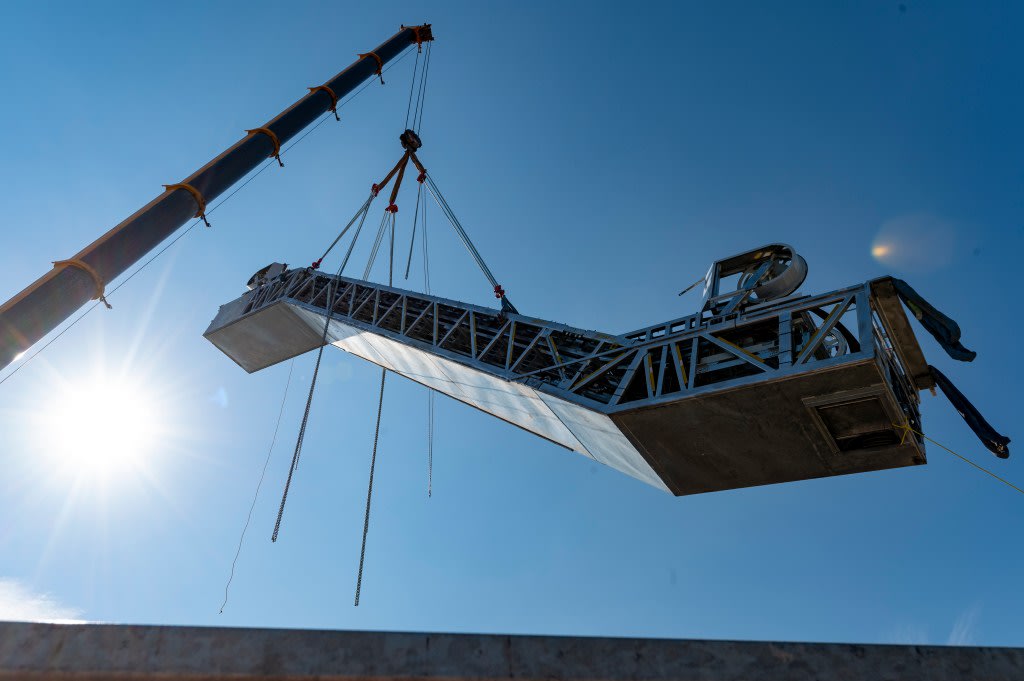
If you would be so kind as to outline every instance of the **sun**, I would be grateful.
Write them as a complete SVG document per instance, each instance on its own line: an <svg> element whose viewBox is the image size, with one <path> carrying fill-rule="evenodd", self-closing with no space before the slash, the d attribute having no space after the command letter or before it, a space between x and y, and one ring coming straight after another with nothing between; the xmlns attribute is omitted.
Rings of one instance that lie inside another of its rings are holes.
<svg viewBox="0 0 1024 681"><path fill-rule="evenodd" d="M164 424L163 411L143 382L124 377L100 377L78 384L65 384L55 390L46 403L36 425L44 449L59 468L78 477L109 479L118 477L146 467L149 458L163 436Z"/></svg>

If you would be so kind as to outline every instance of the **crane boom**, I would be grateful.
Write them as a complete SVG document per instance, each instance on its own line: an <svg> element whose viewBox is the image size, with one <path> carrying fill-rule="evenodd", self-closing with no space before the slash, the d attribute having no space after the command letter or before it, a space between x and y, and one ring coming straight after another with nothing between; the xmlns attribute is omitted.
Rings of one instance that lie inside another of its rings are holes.
<svg viewBox="0 0 1024 681"><path fill-rule="evenodd" d="M257 128L180 183L171 185L160 195L68 260L55 262L55 267L0 307L0 368L4 367L63 322L88 301L99 297L105 284L120 275L193 217L199 217L206 204L218 197L269 157L275 156L281 145L294 137L367 79L379 74L383 66L410 45L432 40L430 24L406 27L320 87L316 88L261 128Z"/></svg>

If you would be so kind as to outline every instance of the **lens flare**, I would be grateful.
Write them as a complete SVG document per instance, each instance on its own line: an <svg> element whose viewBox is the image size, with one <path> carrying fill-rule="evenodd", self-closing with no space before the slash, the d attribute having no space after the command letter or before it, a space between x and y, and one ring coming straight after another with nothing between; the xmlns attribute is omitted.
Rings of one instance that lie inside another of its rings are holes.
<svg viewBox="0 0 1024 681"><path fill-rule="evenodd" d="M876 260L896 270L921 273L934 271L945 267L952 261L955 247L955 231L952 223L932 215L918 214L887 220L881 227L872 244L871 253Z"/></svg>

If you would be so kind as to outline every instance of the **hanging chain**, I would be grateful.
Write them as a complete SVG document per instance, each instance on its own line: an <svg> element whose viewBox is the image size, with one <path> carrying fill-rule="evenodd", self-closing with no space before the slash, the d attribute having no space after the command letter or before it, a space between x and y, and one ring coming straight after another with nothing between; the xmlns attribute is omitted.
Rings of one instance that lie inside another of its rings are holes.
<svg viewBox="0 0 1024 681"><path fill-rule="evenodd" d="M432 497L432 482L433 446L435 423L435 403L436 393L433 389L428 387L428 436L427 453L428 475L428 498ZM430 274L427 224L427 202L424 200L422 218L422 245L424 288L424 292L429 295L431 290L429 272ZM424 188L421 182L419 195L423 194Z"/></svg>
<svg viewBox="0 0 1024 681"><path fill-rule="evenodd" d="M385 381L387 373L387 369L382 369L379 400L373 448L372 452L363 530L354 602L354 607L359 605L363 572L369 525L376 458L378 445L383 402Z"/></svg>
<svg viewBox="0 0 1024 681"><path fill-rule="evenodd" d="M432 467L433 451L434 429L435 420L434 416L435 412L435 390L428 388L428 487L428 498L432 496Z"/></svg>
<svg viewBox="0 0 1024 681"><path fill-rule="evenodd" d="M330 281L327 287L327 311L321 341L316 360L312 379L297 440L278 511L272 535L272 542L276 542L278 537L286 503L294 473L298 465L319 371L333 313L335 301L334 296L337 289L337 281ZM338 270L338 276L342 274L360 234L374 196L370 196L361 209L361 216L357 213L344 229L342 234L349 229L358 216L359 223L347 253Z"/></svg>
<svg viewBox="0 0 1024 681"><path fill-rule="evenodd" d="M382 368L377 415L371 460L361 546L354 602L354 607L359 605L364 564L371 510L373 486L381 423L385 384L388 369ZM394 247L395 225L395 213L385 212L385 219L390 215L390 247L389 270L389 286L393 284Z"/></svg>
<svg viewBox="0 0 1024 681"><path fill-rule="evenodd" d="M329 328L330 318L334 303L334 281L328 284L327 300L328 304L328 313L314 369L313 375L297 440L278 511L272 536L272 542L276 542L278 537L283 514L291 483L294 473L297 467L303 442L312 402L316 383Z"/></svg>

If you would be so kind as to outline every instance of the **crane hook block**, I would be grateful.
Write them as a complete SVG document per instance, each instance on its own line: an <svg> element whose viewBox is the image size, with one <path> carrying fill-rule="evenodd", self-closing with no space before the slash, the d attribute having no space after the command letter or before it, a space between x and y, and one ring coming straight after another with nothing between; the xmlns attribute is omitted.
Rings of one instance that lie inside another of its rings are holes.
<svg viewBox="0 0 1024 681"><path fill-rule="evenodd" d="M400 136L399 138L403 148L409 151L414 152L422 147L422 142L417 133L410 129L406 129Z"/></svg>

